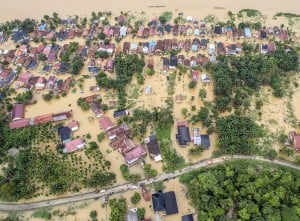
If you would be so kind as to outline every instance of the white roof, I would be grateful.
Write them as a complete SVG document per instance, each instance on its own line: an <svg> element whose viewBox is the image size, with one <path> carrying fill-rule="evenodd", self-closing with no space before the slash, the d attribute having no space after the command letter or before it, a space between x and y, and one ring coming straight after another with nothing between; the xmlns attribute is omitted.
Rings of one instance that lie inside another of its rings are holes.
<svg viewBox="0 0 300 221"><path fill-rule="evenodd" d="M187 16L186 20L188 21L192 21L193 19L193 17L191 16Z"/></svg>

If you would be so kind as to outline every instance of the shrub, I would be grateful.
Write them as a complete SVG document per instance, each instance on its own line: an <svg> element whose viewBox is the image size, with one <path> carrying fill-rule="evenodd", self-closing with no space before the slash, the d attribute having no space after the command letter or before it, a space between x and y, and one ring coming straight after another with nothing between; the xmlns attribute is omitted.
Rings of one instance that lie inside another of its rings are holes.
<svg viewBox="0 0 300 221"><path fill-rule="evenodd" d="M136 204L140 201L141 197L139 193L137 192L135 192L131 198L131 202L134 204Z"/></svg>
<svg viewBox="0 0 300 221"><path fill-rule="evenodd" d="M93 219L97 218L97 211L95 210L93 210L91 211L89 216L91 216L89 217Z"/></svg>

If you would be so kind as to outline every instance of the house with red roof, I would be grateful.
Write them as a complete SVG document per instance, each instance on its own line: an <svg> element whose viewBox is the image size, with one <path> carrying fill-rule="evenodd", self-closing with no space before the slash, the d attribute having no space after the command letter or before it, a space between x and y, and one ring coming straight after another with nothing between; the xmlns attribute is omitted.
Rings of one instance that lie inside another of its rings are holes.
<svg viewBox="0 0 300 221"><path fill-rule="evenodd" d="M114 127L114 125L110 118L106 116L105 116L101 118L100 117L99 122L100 126L104 131L108 131Z"/></svg>
<svg viewBox="0 0 300 221"><path fill-rule="evenodd" d="M92 102L91 105L91 109L97 118L101 117L101 115L102 117L104 113L102 109L101 110L101 106L99 102Z"/></svg>
<svg viewBox="0 0 300 221"><path fill-rule="evenodd" d="M300 134L294 131L293 131L289 133L289 140L291 144L293 144L294 147L297 152L300 152Z"/></svg>
<svg viewBox="0 0 300 221"><path fill-rule="evenodd" d="M72 120L72 121L67 124L67 126L73 131L71 132L78 130L79 128L79 122L76 120Z"/></svg>
<svg viewBox="0 0 300 221"><path fill-rule="evenodd" d="M35 126L37 124L45 124L49 122L52 122L53 118L52 119L52 114L44 114L46 115L42 115L34 117L34 122Z"/></svg>
<svg viewBox="0 0 300 221"><path fill-rule="evenodd" d="M28 83L30 78L32 77L32 74L28 71L25 72L19 75L18 79L17 80L20 85L23 85Z"/></svg>
<svg viewBox="0 0 300 221"><path fill-rule="evenodd" d="M25 118L23 119L18 120L14 121L11 121L9 124L9 128L12 129L16 129L25 127L29 125L29 118Z"/></svg>
<svg viewBox="0 0 300 221"><path fill-rule="evenodd" d="M15 104L13 107L11 114L11 120L14 121L19 120L24 118L25 109L25 105L23 104Z"/></svg>
<svg viewBox="0 0 300 221"><path fill-rule="evenodd" d="M132 165L136 163L144 157L147 153L145 149L142 145L137 145L135 148L123 154L127 164L130 165Z"/></svg>
<svg viewBox="0 0 300 221"><path fill-rule="evenodd" d="M35 85L35 87L37 90L41 90L45 88L47 82L45 78L46 77L42 77L40 76L37 81Z"/></svg>
<svg viewBox="0 0 300 221"><path fill-rule="evenodd" d="M70 153L75 151L84 148L85 144L85 142L83 138L76 138L76 139L69 141L64 144L65 146L64 150L63 148L63 153Z"/></svg>

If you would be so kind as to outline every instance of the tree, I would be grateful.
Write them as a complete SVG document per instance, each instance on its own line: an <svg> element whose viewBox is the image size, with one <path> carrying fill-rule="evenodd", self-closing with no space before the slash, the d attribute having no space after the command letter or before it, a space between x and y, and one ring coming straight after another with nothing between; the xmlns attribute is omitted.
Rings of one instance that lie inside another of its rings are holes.
<svg viewBox="0 0 300 221"><path fill-rule="evenodd" d="M98 35L98 37L100 40L104 40L106 37L106 35L102 32L101 31Z"/></svg>
<svg viewBox="0 0 300 221"><path fill-rule="evenodd" d="M151 168L152 167L151 164L145 164L144 167L144 173L146 178L149 178L157 176L157 172L156 170Z"/></svg>
<svg viewBox="0 0 300 221"><path fill-rule="evenodd" d="M145 208L138 208L137 211L138 219L142 220L144 218L145 214Z"/></svg>
<svg viewBox="0 0 300 221"><path fill-rule="evenodd" d="M90 213L90 218L92 219L96 219L97 217L97 211L96 210L92 210Z"/></svg>
<svg viewBox="0 0 300 221"><path fill-rule="evenodd" d="M188 112L187 108L182 108L181 111L181 113L185 118Z"/></svg>
<svg viewBox="0 0 300 221"><path fill-rule="evenodd" d="M106 135L106 133L104 132L102 132L98 134L97 137L98 141L101 143L105 137Z"/></svg>
<svg viewBox="0 0 300 221"><path fill-rule="evenodd" d="M199 91L198 95L201 99L202 101L207 97L207 93L205 89L204 88L200 88Z"/></svg>
<svg viewBox="0 0 300 221"><path fill-rule="evenodd" d="M75 75L79 74L84 65L84 63L83 58L79 56L75 56L72 60L70 66L70 73L74 75Z"/></svg>
<svg viewBox="0 0 300 221"><path fill-rule="evenodd" d="M191 81L188 85L189 88L192 89L196 87L197 83L196 81Z"/></svg>
<svg viewBox="0 0 300 221"><path fill-rule="evenodd" d="M47 56L46 55L41 53L41 54L38 55L39 60L44 62L45 61L47 60Z"/></svg>
<svg viewBox="0 0 300 221"><path fill-rule="evenodd" d="M141 197L141 195L137 192L135 192L131 198L131 202L132 204L136 204L140 201Z"/></svg>
<svg viewBox="0 0 300 221"><path fill-rule="evenodd" d="M111 212L109 217L109 221L124 221L124 218L127 211L127 205L125 197L120 199L113 199L109 200L109 205L111 208Z"/></svg>

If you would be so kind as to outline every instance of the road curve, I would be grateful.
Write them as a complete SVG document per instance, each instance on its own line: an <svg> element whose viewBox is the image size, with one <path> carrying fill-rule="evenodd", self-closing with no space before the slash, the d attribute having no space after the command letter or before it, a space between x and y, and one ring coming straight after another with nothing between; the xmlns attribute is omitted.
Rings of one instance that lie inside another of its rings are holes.
<svg viewBox="0 0 300 221"><path fill-rule="evenodd" d="M207 167L216 164L235 159L248 159L255 160L272 163L300 170L300 166L298 166L290 162L276 159L272 160L258 156L233 155L231 156L226 156L215 158L206 159L198 162L176 171L159 175L154 178L142 180L135 185L128 183L112 187L104 192L94 193L96 192L89 192L70 196L66 197L35 202L27 203L0 203L0 211L20 211L29 210L58 205L71 203L86 200L98 198L103 196L107 194L114 194L127 191L127 190L136 188L141 184L150 184L158 181L162 181L170 179L175 178L183 174L202 167Z"/></svg>

